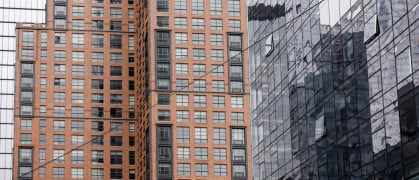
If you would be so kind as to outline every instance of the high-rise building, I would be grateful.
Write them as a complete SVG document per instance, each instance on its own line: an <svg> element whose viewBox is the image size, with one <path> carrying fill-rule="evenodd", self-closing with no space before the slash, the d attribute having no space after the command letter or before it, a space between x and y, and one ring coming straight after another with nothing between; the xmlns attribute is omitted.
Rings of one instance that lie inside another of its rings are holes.
<svg viewBox="0 0 419 180"><path fill-rule="evenodd" d="M14 127L14 106L15 66L14 68L15 60L16 41L15 28L17 22L23 22L24 24L41 23L45 23L45 0L4 0L0 2L0 160L0 179L7 180L11 180L13 177L13 149ZM21 14L26 14L25 16L21 16Z"/></svg>
<svg viewBox="0 0 419 180"><path fill-rule="evenodd" d="M17 25L16 85L15 112L14 175L14 179L135 179L137 168L137 152L136 146L138 139L136 135L136 82L136 33L135 6L133 0L47 0L47 25L38 24L31 26Z"/></svg>
<svg viewBox="0 0 419 180"><path fill-rule="evenodd" d="M419 79L419 43L418 0L303 0L299 1L291 0L265 1L255 0L248 3L248 25L249 42L252 46L249 50L250 76L251 92L253 179L395 179L418 179L419 141L419 103L418 89Z"/></svg>
<svg viewBox="0 0 419 180"><path fill-rule="evenodd" d="M148 153L150 170L148 175L150 179L251 179L250 124L247 52L243 50L247 47L247 28L246 0L157 0L155 1L141 1L140 15L145 15L139 39L147 52L143 52L140 62L146 62L148 77L148 84L149 112L143 119L150 119L148 126L149 135L148 140L152 151Z"/></svg>

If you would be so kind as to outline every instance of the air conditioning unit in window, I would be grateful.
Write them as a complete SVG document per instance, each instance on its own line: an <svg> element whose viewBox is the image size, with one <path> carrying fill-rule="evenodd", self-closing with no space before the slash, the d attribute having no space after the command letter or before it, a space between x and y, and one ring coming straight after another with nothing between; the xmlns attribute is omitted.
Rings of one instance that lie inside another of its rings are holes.
<svg viewBox="0 0 419 180"><path fill-rule="evenodd" d="M242 88L231 88L231 92L236 93L242 93Z"/></svg>
<svg viewBox="0 0 419 180"><path fill-rule="evenodd" d="M244 177L245 176L244 172L236 172L235 171L234 176L239 177Z"/></svg>

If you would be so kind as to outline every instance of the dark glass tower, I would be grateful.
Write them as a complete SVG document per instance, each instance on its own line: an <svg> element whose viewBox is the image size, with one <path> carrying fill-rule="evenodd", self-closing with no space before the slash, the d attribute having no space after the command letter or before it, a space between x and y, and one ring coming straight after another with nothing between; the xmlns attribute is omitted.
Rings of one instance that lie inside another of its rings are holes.
<svg viewBox="0 0 419 180"><path fill-rule="evenodd" d="M255 180L265 179L379 179L386 177L397 179L419 177L419 152L418 129L419 125L417 116L419 99L417 87L419 83L419 55L418 0L374 0L280 0L267 2L256 0L248 3L248 24L249 44L258 43L249 49L250 75L251 91L253 176Z"/></svg>

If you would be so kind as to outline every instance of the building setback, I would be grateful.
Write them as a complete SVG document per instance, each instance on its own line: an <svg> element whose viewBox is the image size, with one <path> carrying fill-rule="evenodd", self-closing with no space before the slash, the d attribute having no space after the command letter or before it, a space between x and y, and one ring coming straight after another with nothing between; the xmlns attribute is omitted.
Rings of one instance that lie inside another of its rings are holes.
<svg viewBox="0 0 419 180"><path fill-rule="evenodd" d="M135 179L137 174L138 150L135 146L140 142L136 133L136 103L137 93L136 52L135 48L136 40L136 23L134 10L135 6L133 0L118 1L88 0L48 0L47 5L47 26L37 24L33 26L18 24L17 29L16 78L15 117L14 170L14 179Z"/></svg>
<svg viewBox="0 0 419 180"><path fill-rule="evenodd" d="M257 43L249 51L251 94L253 179L386 179L414 179L419 177L417 162L419 158L418 105L419 55L418 0L377 1L365 0L344 0L260 1L256 0L248 2L249 44Z"/></svg>

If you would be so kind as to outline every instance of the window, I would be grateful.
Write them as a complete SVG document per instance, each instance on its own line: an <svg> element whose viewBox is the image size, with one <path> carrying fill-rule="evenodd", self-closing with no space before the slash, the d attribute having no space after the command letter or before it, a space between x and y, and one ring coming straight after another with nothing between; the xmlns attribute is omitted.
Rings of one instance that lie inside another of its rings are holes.
<svg viewBox="0 0 419 180"><path fill-rule="evenodd" d="M213 96L212 100L213 104L213 107L216 108L224 108L225 106L225 97L223 96Z"/></svg>
<svg viewBox="0 0 419 180"><path fill-rule="evenodd" d="M41 64L40 67L41 74L47 74L47 65L45 64Z"/></svg>
<svg viewBox="0 0 419 180"><path fill-rule="evenodd" d="M208 164L196 164L195 167L195 175L198 176L208 176Z"/></svg>
<svg viewBox="0 0 419 180"><path fill-rule="evenodd" d="M128 11L128 18L134 18L134 9L133 8L129 8Z"/></svg>
<svg viewBox="0 0 419 180"><path fill-rule="evenodd" d="M190 148L188 147L177 147L177 158L180 159L186 159L186 160L190 158Z"/></svg>
<svg viewBox="0 0 419 180"><path fill-rule="evenodd" d="M135 136L130 136L129 139L129 145L130 147L134 147L135 145ZM135 127L134 128L135 130Z"/></svg>
<svg viewBox="0 0 419 180"><path fill-rule="evenodd" d="M84 20L73 20L72 23L72 28L78 30L83 30L85 28L85 24Z"/></svg>
<svg viewBox="0 0 419 180"><path fill-rule="evenodd" d="M102 151L93 150L92 152L91 150L91 158L92 164L103 164L104 160L104 152Z"/></svg>
<svg viewBox="0 0 419 180"><path fill-rule="evenodd" d="M211 66L212 76L219 77L223 77L224 75L224 66L222 65L213 65ZM214 86L214 80L213 82L213 88Z"/></svg>
<svg viewBox="0 0 419 180"><path fill-rule="evenodd" d="M194 18L192 18L192 29L204 29L204 26L205 22L204 24L204 19Z"/></svg>
<svg viewBox="0 0 419 180"><path fill-rule="evenodd" d="M33 46L34 37L34 33L32 32L22 32L22 45L25 46Z"/></svg>
<svg viewBox="0 0 419 180"><path fill-rule="evenodd" d="M169 18L166 16L157 16L157 25L158 27L162 27L165 28L169 26Z"/></svg>
<svg viewBox="0 0 419 180"><path fill-rule="evenodd" d="M84 15L84 7L80 6L73 6L72 9L72 15L75 16L79 16L83 17Z"/></svg>
<svg viewBox="0 0 419 180"><path fill-rule="evenodd" d="M232 169L232 173L234 177L245 177L246 175L246 166L244 165L233 165Z"/></svg>
<svg viewBox="0 0 419 180"><path fill-rule="evenodd" d="M177 127L177 143L189 143L189 127Z"/></svg>
<svg viewBox="0 0 419 180"><path fill-rule="evenodd" d="M171 164L169 163L158 163L157 168L158 174L165 175L171 175L172 172L171 171L172 167L171 169Z"/></svg>
<svg viewBox="0 0 419 180"><path fill-rule="evenodd" d="M178 175L181 176L190 176L190 164L184 163L179 163L177 166L178 171Z"/></svg>
<svg viewBox="0 0 419 180"><path fill-rule="evenodd" d="M225 160L227 159L227 155L226 150L225 148L215 148L214 151L214 159L217 160Z"/></svg>
<svg viewBox="0 0 419 180"><path fill-rule="evenodd" d="M113 132L121 132L123 131L123 127L122 122L111 122L110 125L110 131Z"/></svg>
<svg viewBox="0 0 419 180"><path fill-rule="evenodd" d="M244 129L233 128L231 134L232 132L232 144L239 145L244 145L245 141L245 134Z"/></svg>
<svg viewBox="0 0 419 180"><path fill-rule="evenodd" d="M103 89L103 80L96 79L92 79L92 89Z"/></svg>
<svg viewBox="0 0 419 180"><path fill-rule="evenodd" d="M122 54L120 53L110 53L110 62L113 63L122 63Z"/></svg>
<svg viewBox="0 0 419 180"><path fill-rule="evenodd" d="M84 121L72 121L71 123L71 127L73 132L83 132L84 130Z"/></svg>
<svg viewBox="0 0 419 180"><path fill-rule="evenodd" d="M175 8L174 6L175 13L180 13L185 14L187 11L187 0L175 0L174 4Z"/></svg>
<svg viewBox="0 0 419 180"><path fill-rule="evenodd" d="M170 110L158 110L158 121L170 121Z"/></svg>
<svg viewBox="0 0 419 180"><path fill-rule="evenodd" d="M176 79L176 90L179 91L187 91L189 90L188 87L189 86L188 81L187 79Z"/></svg>
<svg viewBox="0 0 419 180"><path fill-rule="evenodd" d="M66 41L66 34L64 33L55 33L54 36L54 41L55 47L65 47Z"/></svg>
<svg viewBox="0 0 419 180"><path fill-rule="evenodd" d="M213 30L222 30L223 28L223 24L222 19L210 19L210 29Z"/></svg>
<svg viewBox="0 0 419 180"><path fill-rule="evenodd" d="M234 108L243 108L243 97L231 97L231 107Z"/></svg>
<svg viewBox="0 0 419 180"><path fill-rule="evenodd" d="M32 144L32 134L22 134L24 133L20 134L20 143L23 144Z"/></svg>
<svg viewBox="0 0 419 180"><path fill-rule="evenodd" d="M135 173L136 175L136 173L135 169L130 169L129 172L129 179L131 180L135 180L136 178Z"/></svg>
<svg viewBox="0 0 419 180"><path fill-rule="evenodd" d="M213 113L213 122L216 123L221 124L225 124L225 118L226 120L225 112L221 112L215 111Z"/></svg>
<svg viewBox="0 0 419 180"><path fill-rule="evenodd" d="M46 106L40 106L40 116L46 116ZM30 110L32 110L32 107L30 107ZM24 110L26 110L25 108Z"/></svg>
<svg viewBox="0 0 419 180"><path fill-rule="evenodd" d="M210 0L210 14L213 15L222 15L222 0Z"/></svg>
<svg viewBox="0 0 419 180"><path fill-rule="evenodd" d="M74 179L83 179L84 177L84 172L83 168L71 168L71 178Z"/></svg>
<svg viewBox="0 0 419 180"><path fill-rule="evenodd" d="M156 0L156 11L159 12L168 12L169 7L168 6L168 0Z"/></svg>
<svg viewBox="0 0 419 180"><path fill-rule="evenodd" d="M120 21L110 21L110 30L113 31L121 31L122 29L122 22Z"/></svg>
<svg viewBox="0 0 419 180"><path fill-rule="evenodd" d="M64 19L54 19L54 28L57 29L66 29L67 21Z"/></svg>
<svg viewBox="0 0 419 180"><path fill-rule="evenodd" d="M110 154L110 164L122 164L122 151L111 151Z"/></svg>
<svg viewBox="0 0 419 180"><path fill-rule="evenodd" d="M227 165L223 164L215 164L214 168L214 172L215 176L227 176Z"/></svg>
<svg viewBox="0 0 419 180"><path fill-rule="evenodd" d="M232 149L232 160L235 161L245 161L245 149Z"/></svg>
<svg viewBox="0 0 419 180"><path fill-rule="evenodd" d="M104 178L104 169L92 168L91 173L91 179L94 180L103 180Z"/></svg>
<svg viewBox="0 0 419 180"><path fill-rule="evenodd" d="M206 91L206 84L205 80L195 80L193 81L193 85L194 91L196 91L202 92Z"/></svg>
<svg viewBox="0 0 419 180"><path fill-rule="evenodd" d="M205 64L194 64L193 67L193 74L196 76L202 76L206 74L205 71Z"/></svg>
<svg viewBox="0 0 419 180"><path fill-rule="evenodd" d="M207 129L205 128L195 128L195 143L200 144L206 144L207 142Z"/></svg>
<svg viewBox="0 0 419 180"><path fill-rule="evenodd" d="M243 124L244 122L244 113L242 112L232 112L231 119L232 119L232 123L235 124Z"/></svg>
<svg viewBox="0 0 419 180"><path fill-rule="evenodd" d="M46 143L46 135L44 134L40 134L39 137L39 144L41 145L45 145Z"/></svg>
<svg viewBox="0 0 419 180"><path fill-rule="evenodd" d="M135 27L133 22L128 22L128 31L130 32L134 32L135 31Z"/></svg>
<svg viewBox="0 0 419 180"><path fill-rule="evenodd" d="M194 107L206 107L206 96L194 96Z"/></svg>
<svg viewBox="0 0 419 180"><path fill-rule="evenodd" d="M46 102L47 97L47 93L45 92L40 92L40 102ZM22 100L23 98L23 94L26 93L33 94L30 92L21 92ZM32 97L30 94L30 98L32 99ZM33 100L29 100L31 101Z"/></svg>
<svg viewBox="0 0 419 180"><path fill-rule="evenodd" d="M55 134L54 136L53 134L53 144L56 145L64 145L65 143L65 136L63 135L59 135Z"/></svg>
<svg viewBox="0 0 419 180"><path fill-rule="evenodd" d="M175 51L175 58L178 59L187 60L188 58L188 49L186 48L176 48Z"/></svg>
<svg viewBox="0 0 419 180"><path fill-rule="evenodd" d="M93 134L91 142L92 147L93 146L103 146L104 144L104 140L103 136L94 136Z"/></svg>
<svg viewBox="0 0 419 180"><path fill-rule="evenodd" d="M170 64L168 63L156 63L156 70L158 75L167 76L169 75L170 71Z"/></svg>
<svg viewBox="0 0 419 180"><path fill-rule="evenodd" d="M208 149L203 147L196 147L195 150L195 159L198 160L207 160L208 158Z"/></svg>
<svg viewBox="0 0 419 180"><path fill-rule="evenodd" d="M72 89L84 89L84 79L72 79Z"/></svg>
<svg viewBox="0 0 419 180"><path fill-rule="evenodd" d="M54 60L57 61L65 61L66 56L65 51L54 51Z"/></svg>
<svg viewBox="0 0 419 180"><path fill-rule="evenodd" d="M192 14L203 14L204 12L204 1L202 0L192 0Z"/></svg>
<svg viewBox="0 0 419 180"><path fill-rule="evenodd" d="M81 150L74 150L72 151L71 152L71 164L83 164L84 162L84 152Z"/></svg>
<svg viewBox="0 0 419 180"><path fill-rule="evenodd" d="M135 131L135 123L129 123L129 131L130 133L134 133Z"/></svg>
<svg viewBox="0 0 419 180"><path fill-rule="evenodd" d="M110 169L110 178L113 179L122 179L123 177L123 173L122 169Z"/></svg>
<svg viewBox="0 0 419 180"><path fill-rule="evenodd" d="M110 17L113 18L122 18L122 9L120 8L110 8Z"/></svg>
<svg viewBox="0 0 419 180"><path fill-rule="evenodd" d="M92 30L104 30L104 21L102 20L92 20L92 24L91 26Z"/></svg>
<svg viewBox="0 0 419 180"><path fill-rule="evenodd" d="M120 66L111 66L110 69L110 76L122 76L122 67Z"/></svg>
<svg viewBox="0 0 419 180"><path fill-rule="evenodd" d="M47 47L47 41L48 37L47 39L47 33L45 32L41 32L41 47Z"/></svg>
<svg viewBox="0 0 419 180"><path fill-rule="evenodd" d="M176 75L188 75L188 64L176 64Z"/></svg>
<svg viewBox="0 0 419 180"><path fill-rule="evenodd" d="M397 54L396 61L397 77L397 81L400 82L412 74L412 67L410 51L410 47L406 49L398 55Z"/></svg>
<svg viewBox="0 0 419 180"><path fill-rule="evenodd" d="M136 159L135 155L135 151L129 151L129 165L135 165L135 159Z"/></svg>
<svg viewBox="0 0 419 180"><path fill-rule="evenodd" d="M72 61L75 62L83 62L84 60L84 52L72 52Z"/></svg>
<svg viewBox="0 0 419 180"><path fill-rule="evenodd" d="M91 124L91 130L94 132L103 132L104 130L104 124L103 122L93 121Z"/></svg>
<svg viewBox="0 0 419 180"><path fill-rule="evenodd" d="M103 62L104 60L104 53L100 52L92 52L91 58L92 62Z"/></svg>
<svg viewBox="0 0 419 180"><path fill-rule="evenodd" d="M158 126L157 129L157 139L158 143L165 144L167 144L171 142L172 135L171 131L171 127L165 126Z"/></svg>
<svg viewBox="0 0 419 180"><path fill-rule="evenodd" d="M170 105L170 95L168 94L158 94L158 105ZM134 103L133 104L134 106Z"/></svg>
<svg viewBox="0 0 419 180"><path fill-rule="evenodd" d="M234 35L230 34L229 36L228 34L228 46L230 47L241 48L242 46L242 42L241 35ZM229 58L233 57L231 55L239 54L236 52L232 53L230 55L231 57ZM242 52L240 51L239 51L240 53Z"/></svg>
<svg viewBox="0 0 419 180"><path fill-rule="evenodd" d="M175 18L175 28L182 29L186 29L187 27L187 18Z"/></svg>
<svg viewBox="0 0 419 180"><path fill-rule="evenodd" d="M206 123L207 119L207 115L206 111L195 111L194 114L194 122L197 123Z"/></svg>
<svg viewBox="0 0 419 180"><path fill-rule="evenodd" d="M53 169L53 178L64 178L64 171L65 173L64 168L61 168L55 167Z"/></svg>
<svg viewBox="0 0 419 180"><path fill-rule="evenodd" d="M211 59L214 61L223 61L224 59L224 54L223 50L219 49L212 49L211 52Z"/></svg>
<svg viewBox="0 0 419 180"><path fill-rule="evenodd" d="M157 89L162 90L169 90L170 88L170 80L168 79L157 79L156 81L156 85Z"/></svg>
<svg viewBox="0 0 419 180"><path fill-rule="evenodd" d="M46 120L42 120L42 119L38 122L40 123L40 127L39 128L41 131L46 130Z"/></svg>
<svg viewBox="0 0 419 180"><path fill-rule="evenodd" d="M189 96L187 95L176 95L176 105L179 106L189 106Z"/></svg>
<svg viewBox="0 0 419 180"><path fill-rule="evenodd" d="M228 0L228 14L231 16L240 16L240 0Z"/></svg>
<svg viewBox="0 0 419 180"><path fill-rule="evenodd" d="M79 146L84 144L84 136L76 135L72 135L71 145L74 146Z"/></svg>
<svg viewBox="0 0 419 180"><path fill-rule="evenodd" d="M134 36L128 36L128 49L130 50L134 50L135 45L135 41Z"/></svg>
<svg viewBox="0 0 419 180"><path fill-rule="evenodd" d="M201 48L197 49L199 48L194 48L193 51L193 60L205 60L205 49L199 49Z"/></svg>
<svg viewBox="0 0 419 180"><path fill-rule="evenodd" d="M84 48L84 34L72 34L72 47L75 48Z"/></svg>
<svg viewBox="0 0 419 180"><path fill-rule="evenodd" d="M189 122L189 111L183 110L179 110L177 111L176 112L176 116L177 122Z"/></svg>
<svg viewBox="0 0 419 180"><path fill-rule="evenodd" d="M187 44L188 42L187 33L175 33L175 43L178 44Z"/></svg>
<svg viewBox="0 0 419 180"><path fill-rule="evenodd" d="M122 90L122 80L110 80L110 89L113 90Z"/></svg>
<svg viewBox="0 0 419 180"><path fill-rule="evenodd" d="M233 78L241 78L239 79L243 78L243 71L242 66L230 66L230 77Z"/></svg>
<svg viewBox="0 0 419 180"><path fill-rule="evenodd" d="M104 113L103 112L103 108L101 107L92 107L91 110L91 117L94 118L98 118L103 117Z"/></svg>
<svg viewBox="0 0 419 180"><path fill-rule="evenodd" d="M53 157L54 161L52 161L56 164L64 164L65 161L64 150L55 150L54 148L53 153ZM63 134L62 136L64 136Z"/></svg>
<svg viewBox="0 0 419 180"><path fill-rule="evenodd" d="M82 65L73 65L72 68L72 75L84 75L84 66Z"/></svg>
<svg viewBox="0 0 419 180"><path fill-rule="evenodd" d="M129 67L128 73L129 77L134 77L135 75L135 67Z"/></svg>
<svg viewBox="0 0 419 180"><path fill-rule="evenodd" d="M22 59L33 59L33 49L22 49Z"/></svg>
<svg viewBox="0 0 419 180"><path fill-rule="evenodd" d="M54 132L55 131L64 131L65 129L65 121L61 120L54 120L53 125Z"/></svg>
<svg viewBox="0 0 419 180"><path fill-rule="evenodd" d="M243 91L243 83L239 81L231 81L230 84L230 91L234 93L242 93Z"/></svg>
<svg viewBox="0 0 419 180"><path fill-rule="evenodd" d="M122 47L122 35L110 35L110 48L113 49L121 49Z"/></svg>
<svg viewBox="0 0 419 180"><path fill-rule="evenodd" d="M104 8L102 7L92 7L92 17L103 17L104 15Z"/></svg>
<svg viewBox="0 0 419 180"><path fill-rule="evenodd" d="M111 146L122 146L122 136L111 136L110 138L110 142Z"/></svg>
<svg viewBox="0 0 419 180"><path fill-rule="evenodd" d="M193 33L192 36L192 43L195 45L204 45L205 43L205 34L197 33Z"/></svg>
<svg viewBox="0 0 419 180"><path fill-rule="evenodd" d="M232 31L240 31L241 29L241 24L240 20L229 20L228 22L229 26L229 30Z"/></svg>
<svg viewBox="0 0 419 180"><path fill-rule="evenodd" d="M214 134L213 138L214 144L225 144L226 142L226 129L224 128L214 128L213 131L213 136Z"/></svg>
<svg viewBox="0 0 419 180"><path fill-rule="evenodd" d="M40 56L41 60L46 60L47 58L47 50L41 50L41 58Z"/></svg>
<svg viewBox="0 0 419 180"><path fill-rule="evenodd" d="M113 4L121 4L122 2L122 0L110 0L110 3Z"/></svg>
<svg viewBox="0 0 419 180"><path fill-rule="evenodd" d="M84 117L84 107L72 107L72 117Z"/></svg>
<svg viewBox="0 0 419 180"><path fill-rule="evenodd" d="M59 75L64 75L66 70L66 68L65 64L55 64L54 67L54 74Z"/></svg>
<svg viewBox="0 0 419 180"><path fill-rule="evenodd" d="M32 120L28 119L30 120L23 120L22 118L21 123L20 127L21 129L22 130L31 130L32 128Z"/></svg>
<svg viewBox="0 0 419 180"><path fill-rule="evenodd" d="M46 159L46 150L44 149L39 149L39 163L45 163Z"/></svg>
<svg viewBox="0 0 419 180"><path fill-rule="evenodd" d="M211 34L211 45L218 46L222 46L223 44L223 35L221 34Z"/></svg>
<svg viewBox="0 0 419 180"><path fill-rule="evenodd" d="M104 35L102 34L92 34L92 48L103 48L104 46Z"/></svg>

